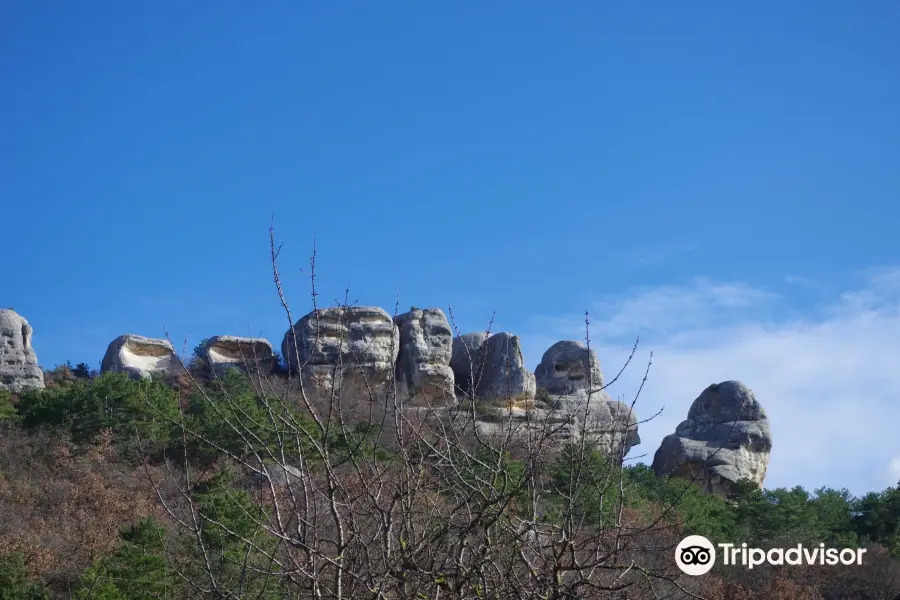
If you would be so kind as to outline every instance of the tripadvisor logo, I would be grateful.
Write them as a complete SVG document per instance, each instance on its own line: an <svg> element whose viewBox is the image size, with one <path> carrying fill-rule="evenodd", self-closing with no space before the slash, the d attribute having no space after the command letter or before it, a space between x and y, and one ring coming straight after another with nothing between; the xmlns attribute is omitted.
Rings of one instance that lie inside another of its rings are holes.
<svg viewBox="0 0 900 600"><path fill-rule="evenodd" d="M694 576L702 575L710 571L716 563L718 546L722 566L742 566L750 569L765 564L777 566L786 565L862 565L863 555L867 549L842 548L826 548L824 542L813 548L806 548L801 544L788 548L774 548L767 550L750 547L746 544L720 543L714 546L712 542L703 536L692 535L685 538L675 547L675 559L677 566L686 574Z"/></svg>
<svg viewBox="0 0 900 600"><path fill-rule="evenodd" d="M710 571L716 562L715 549L712 543L706 537L695 535L684 538L677 546L675 552L675 560L678 567L685 573L689 575L696 576L702 575Z"/></svg>

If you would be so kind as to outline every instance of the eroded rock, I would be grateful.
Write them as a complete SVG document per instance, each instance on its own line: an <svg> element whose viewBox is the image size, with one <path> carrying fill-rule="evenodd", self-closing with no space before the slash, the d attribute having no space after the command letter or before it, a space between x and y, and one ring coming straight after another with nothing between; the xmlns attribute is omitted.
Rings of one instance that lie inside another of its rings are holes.
<svg viewBox="0 0 900 600"><path fill-rule="evenodd" d="M636 414L629 405L612 400L602 388L603 378L596 355L583 344L573 341L560 341L545 352L535 374L536 384L542 391L533 411L529 412L524 408L497 411L492 419L482 418L478 426L485 433L505 427L510 418L514 427L520 427L525 431L530 430L531 434L548 432L559 445L585 438L597 445L600 450L610 456L621 457L627 454L632 447L640 443Z"/></svg>
<svg viewBox="0 0 900 600"><path fill-rule="evenodd" d="M313 311L299 320L285 335L282 345L282 352L288 364L291 374L300 374L304 383L304 389L316 401L330 402L333 394L344 402L362 404L370 400L382 400L390 390L399 349L399 330L388 313L379 307L333 307Z"/></svg>
<svg viewBox="0 0 900 600"><path fill-rule="evenodd" d="M537 386L546 390L552 395L568 395L587 390L589 382L593 390L597 390L603 386L603 377L596 354L588 349L586 345L577 341L560 341L551 346L544 354L535 372Z"/></svg>
<svg viewBox="0 0 900 600"><path fill-rule="evenodd" d="M101 364L101 372L123 372L135 379L167 379L176 377L182 373L183 367L175 352L171 343L164 339L154 339L132 334L127 334L118 337L110 343Z"/></svg>
<svg viewBox="0 0 900 600"><path fill-rule="evenodd" d="M629 404L613 400L604 392L600 392L600 397L592 400L584 417L585 427L576 431L572 439L578 439L583 430L586 437L598 446L600 450L609 456L618 457L625 457L633 447L641 443L636 412Z"/></svg>
<svg viewBox="0 0 900 600"><path fill-rule="evenodd" d="M204 357L212 370L221 376L230 368L236 368L248 373L266 375L272 373L278 364L271 343L263 338L252 338L229 336L215 336L206 341L203 350Z"/></svg>
<svg viewBox="0 0 900 600"><path fill-rule="evenodd" d="M482 361L480 352L489 336L488 332L475 332L461 335L453 339L450 366L454 374L456 387L464 396L470 396L474 394L473 384L477 381L481 368Z"/></svg>
<svg viewBox="0 0 900 600"><path fill-rule="evenodd" d="M448 320L441 309L431 308L429 309L414 309L397 317L395 321L399 330L400 348L397 360L397 373L398 393L404 400L416 405L432 406L447 405L455 402L454 381L454 373L450 365L452 350L453 336Z"/></svg>
<svg viewBox="0 0 900 600"><path fill-rule="evenodd" d="M526 368L519 337L503 331L488 338L480 350L479 361L483 360L483 368L480 379L477 383L476 394L479 400L486 402L526 406L533 402L536 390L535 376Z"/></svg>
<svg viewBox="0 0 900 600"><path fill-rule="evenodd" d="M38 364L36 354L31 345L33 330L27 320L11 309L1 309L0 314L0 389L15 393L30 389L44 389L43 373Z"/></svg>
<svg viewBox="0 0 900 600"><path fill-rule="evenodd" d="M583 437L598 448L603 453L614 458L621 458L628 454L631 448L640 443L636 417L626 404L614 401L594 402L588 413L563 408L549 409L540 408L528 409L520 407L495 407L489 414L482 408L476 419L476 426L482 435L500 434L505 435L509 431L521 437L529 437L534 440L545 436L547 450L561 450L566 443L578 441Z"/></svg>
<svg viewBox="0 0 900 600"><path fill-rule="evenodd" d="M679 424L674 433L665 437L654 457L653 470L658 474L693 479L697 485L711 493L727 495L732 484L742 479L749 479L761 487L764 481L772 445L772 439L767 415L751 390L739 381L727 381L709 386L692 404L686 420Z"/></svg>

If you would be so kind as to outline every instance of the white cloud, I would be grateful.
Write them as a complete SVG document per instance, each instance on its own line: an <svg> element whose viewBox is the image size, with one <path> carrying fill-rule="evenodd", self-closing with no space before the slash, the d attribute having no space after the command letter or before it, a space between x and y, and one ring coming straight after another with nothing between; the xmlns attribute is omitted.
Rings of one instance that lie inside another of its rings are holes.
<svg viewBox="0 0 900 600"><path fill-rule="evenodd" d="M663 436L673 431L699 393L711 383L737 378L752 388L770 417L774 445L765 486L845 487L858 494L896 484L900 476L897 434L900 422L900 269L880 269L869 272L864 286L835 296L823 306L805 307L806 318L786 320L783 315L796 313L780 295L743 284L715 283L700 279L688 285L641 290L624 298L601 300L591 325L592 345L597 351L607 379L612 378L630 351L631 343L624 335L643 334L638 357L609 393L630 399L643 375L649 350L654 351L650 376L637 406L639 417L646 417L665 407L661 417L641 426L642 444L633 450L631 456L645 454L641 461L649 463ZM536 318L531 327L538 334L521 336L530 367L539 362L542 351L557 339L584 339L583 318Z"/></svg>
<svg viewBox="0 0 900 600"><path fill-rule="evenodd" d="M900 455L891 460L888 466L888 478L891 485L897 485L900 480Z"/></svg>

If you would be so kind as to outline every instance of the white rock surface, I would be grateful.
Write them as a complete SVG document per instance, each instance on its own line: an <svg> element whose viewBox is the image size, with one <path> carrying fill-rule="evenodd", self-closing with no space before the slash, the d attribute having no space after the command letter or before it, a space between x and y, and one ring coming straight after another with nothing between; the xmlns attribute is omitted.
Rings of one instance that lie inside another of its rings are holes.
<svg viewBox="0 0 900 600"><path fill-rule="evenodd" d="M36 354L31 345L33 330L27 320L11 309L1 309L0 314L0 389L16 393L30 389L44 389L43 371L39 367Z"/></svg>
<svg viewBox="0 0 900 600"><path fill-rule="evenodd" d="M154 339L132 334L127 334L118 337L110 343L101 364L101 372L123 372L136 379L165 379L178 376L184 370L171 343L164 339Z"/></svg>
<svg viewBox="0 0 900 600"><path fill-rule="evenodd" d="M331 307L312 312L302 318L285 334L282 344L282 352L293 376L300 372L306 392L319 404L331 401L333 395L338 398L343 406L362 406L372 400L382 403L387 394L393 394L394 373L400 345L399 330L388 313L379 307Z"/></svg>
<svg viewBox="0 0 900 600"><path fill-rule="evenodd" d="M476 395L478 399L484 402L525 406L534 401L536 389L535 376L526 368L519 337L503 331L488 338L480 350L479 360L483 360L483 369L480 380L477 382Z"/></svg>
<svg viewBox="0 0 900 600"><path fill-rule="evenodd" d="M603 386L603 377L596 354L583 343L576 341L567 340L556 343L545 352L535 372L536 381L538 386L546 390L552 395L570 395L587 389L589 381L593 390L597 390Z"/></svg>
<svg viewBox="0 0 900 600"><path fill-rule="evenodd" d="M400 349L397 361L397 375L398 395L406 402L422 406L445 406L455 403L454 373L450 366L453 338L452 331L445 315L442 310L435 308L414 309L397 317L395 321L399 329Z"/></svg>
<svg viewBox="0 0 900 600"><path fill-rule="evenodd" d="M547 391L551 398L550 404L557 415L570 415L571 427L563 433L566 439L576 440L583 436L596 443L601 450L611 456L624 456L636 445L640 443L636 413L631 406L611 399L602 388L604 380L597 355L582 342L567 340L555 343L544 354L535 372L537 387Z"/></svg>
<svg viewBox="0 0 900 600"><path fill-rule="evenodd" d="M657 474L692 479L696 475L695 483L710 493L727 495L732 483L742 479L749 479L761 487L764 481L772 445L772 438L767 415L751 390L739 381L728 381L710 386L692 403L686 420L679 424L674 433L665 437L655 454L652 467Z"/></svg>
<svg viewBox="0 0 900 600"><path fill-rule="evenodd" d="M229 368L236 368L254 375L258 374L267 375L274 371L277 363L271 343L263 338L254 338L230 336L215 336L206 341L203 348L203 355L213 371L220 375L224 374Z"/></svg>

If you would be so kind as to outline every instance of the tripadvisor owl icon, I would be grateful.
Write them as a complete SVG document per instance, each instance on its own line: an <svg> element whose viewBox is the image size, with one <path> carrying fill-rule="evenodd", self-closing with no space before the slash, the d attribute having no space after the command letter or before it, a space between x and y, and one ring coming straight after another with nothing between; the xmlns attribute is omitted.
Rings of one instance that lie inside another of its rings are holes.
<svg viewBox="0 0 900 600"><path fill-rule="evenodd" d="M712 543L704 536L692 535L685 538L675 547L675 561L680 570L688 575L697 576L705 574L711 570L715 563L715 549Z"/></svg>

